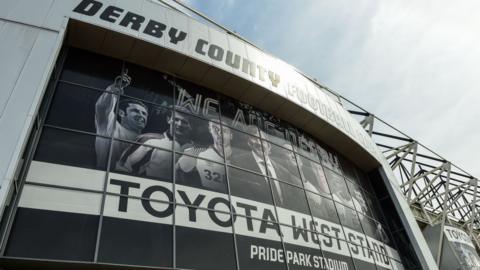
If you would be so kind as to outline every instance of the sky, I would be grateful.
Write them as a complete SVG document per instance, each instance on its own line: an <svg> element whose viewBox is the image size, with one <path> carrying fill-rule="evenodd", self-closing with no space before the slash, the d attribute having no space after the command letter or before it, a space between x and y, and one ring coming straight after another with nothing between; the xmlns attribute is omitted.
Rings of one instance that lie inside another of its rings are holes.
<svg viewBox="0 0 480 270"><path fill-rule="evenodd" d="M234 31L264 50L294 66L306 74L394 126L476 177L480 179L480 169L477 153L480 149L480 19L480 1L474 0L445 1L381 0L297 0L293 1L277 0L181 0L215 21Z"/></svg>

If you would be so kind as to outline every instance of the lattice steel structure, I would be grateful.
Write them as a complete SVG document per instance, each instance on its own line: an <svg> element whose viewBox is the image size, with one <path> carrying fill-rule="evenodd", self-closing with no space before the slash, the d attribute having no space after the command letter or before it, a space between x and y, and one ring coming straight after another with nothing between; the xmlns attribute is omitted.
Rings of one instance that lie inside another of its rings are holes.
<svg viewBox="0 0 480 270"><path fill-rule="evenodd" d="M407 200L419 223L434 225L439 223L443 224L447 223L465 229L471 236L478 248L480 241L480 225L478 206L478 179L421 143L390 125L381 119L344 98L340 97L345 108L359 121L383 152L391 167Z"/></svg>

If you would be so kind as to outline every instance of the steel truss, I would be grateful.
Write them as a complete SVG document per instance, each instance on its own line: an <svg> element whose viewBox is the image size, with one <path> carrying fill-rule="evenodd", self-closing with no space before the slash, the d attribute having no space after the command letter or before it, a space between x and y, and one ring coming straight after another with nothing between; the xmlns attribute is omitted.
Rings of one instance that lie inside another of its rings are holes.
<svg viewBox="0 0 480 270"><path fill-rule="evenodd" d="M480 225L478 189L478 179L422 144L347 99L339 96L342 104L360 123L380 149L389 163L398 181L400 187L418 222L431 225L441 224L442 228L446 223L464 229L471 237L474 243L480 248ZM436 259L439 260L439 254Z"/></svg>

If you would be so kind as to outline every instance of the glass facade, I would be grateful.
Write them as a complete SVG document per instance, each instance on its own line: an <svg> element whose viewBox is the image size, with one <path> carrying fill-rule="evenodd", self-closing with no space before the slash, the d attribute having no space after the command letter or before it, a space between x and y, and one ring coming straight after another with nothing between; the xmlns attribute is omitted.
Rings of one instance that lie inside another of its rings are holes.
<svg viewBox="0 0 480 270"><path fill-rule="evenodd" d="M7 244L5 255L15 257L78 261L159 267L214 270L241 269L404 269L389 230L367 176L347 159L290 124L259 109L183 80L122 61L70 48L50 104L39 141L27 175Z"/></svg>

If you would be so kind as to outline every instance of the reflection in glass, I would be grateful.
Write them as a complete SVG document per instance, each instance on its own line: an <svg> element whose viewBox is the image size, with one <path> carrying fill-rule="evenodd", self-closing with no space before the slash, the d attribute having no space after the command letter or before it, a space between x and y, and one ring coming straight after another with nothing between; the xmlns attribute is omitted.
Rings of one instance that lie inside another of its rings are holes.
<svg viewBox="0 0 480 270"><path fill-rule="evenodd" d="M320 164L318 164L308 159L301 156L297 155L297 159L299 166L304 185L305 189L319 194L326 195L330 196L330 190L328 186L327 181L323 169Z"/></svg>
<svg viewBox="0 0 480 270"><path fill-rule="evenodd" d="M348 191L346 183L343 177L327 169L325 170L324 170L329 186L331 190L333 199L336 201L353 208L354 207L352 199Z"/></svg>
<svg viewBox="0 0 480 270"><path fill-rule="evenodd" d="M295 155L294 152L290 151L278 146L268 143L264 143L265 157L267 159L267 163L268 173L271 178L278 179L295 185L300 186L302 182L300 176Z"/></svg>
<svg viewBox="0 0 480 270"><path fill-rule="evenodd" d="M267 177L251 173L238 169L232 167L228 167L229 182L232 196L235 196L269 204L273 204L271 193Z"/></svg>
<svg viewBox="0 0 480 270"><path fill-rule="evenodd" d="M259 137L251 136L245 133L230 129L230 133L232 137L231 146L232 151L233 155L227 157L227 162L230 164L250 170L262 174L266 174L265 161L263 156L262 145ZM270 162L270 169L272 167Z"/></svg>
<svg viewBox="0 0 480 270"><path fill-rule="evenodd" d="M172 155L171 151L166 151L161 149L148 146L146 145L163 146L171 142L167 136L163 138L157 138L146 140L144 145L136 144L128 144L128 146L120 158L116 163L111 162L112 170L118 172L125 173L142 177L142 176L157 179L171 181L172 175ZM122 141L117 143L123 143Z"/></svg>

